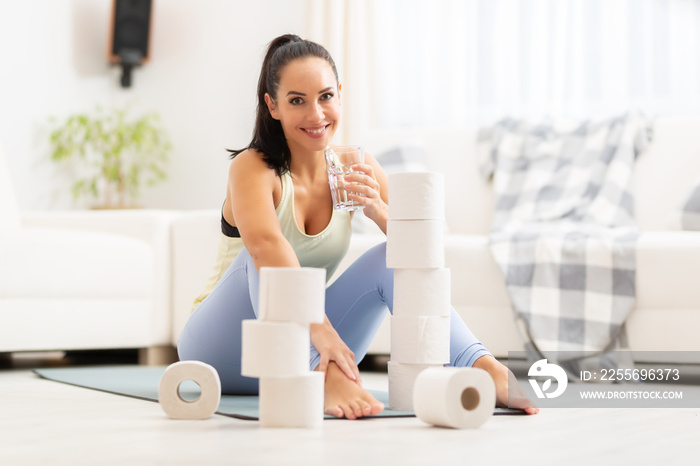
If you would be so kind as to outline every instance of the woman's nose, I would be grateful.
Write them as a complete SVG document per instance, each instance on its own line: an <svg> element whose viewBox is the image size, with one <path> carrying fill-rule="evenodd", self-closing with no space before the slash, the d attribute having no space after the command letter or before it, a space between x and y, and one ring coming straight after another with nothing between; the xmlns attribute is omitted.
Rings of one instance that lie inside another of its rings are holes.
<svg viewBox="0 0 700 466"><path fill-rule="evenodd" d="M321 121L323 120L325 115L322 107L320 103L315 103L310 106L309 119L312 121Z"/></svg>

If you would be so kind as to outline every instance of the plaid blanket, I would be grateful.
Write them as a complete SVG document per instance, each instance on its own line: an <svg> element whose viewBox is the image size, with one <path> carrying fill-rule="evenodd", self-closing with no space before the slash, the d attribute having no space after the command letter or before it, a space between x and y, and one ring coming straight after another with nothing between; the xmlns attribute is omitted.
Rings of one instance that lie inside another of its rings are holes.
<svg viewBox="0 0 700 466"><path fill-rule="evenodd" d="M584 123L567 130L550 123L535 124L507 119L480 133L479 148L482 158L482 173L493 181L496 200L490 243L491 251L503 274L518 324L531 357L544 357L561 362L561 352L565 351L568 358L626 348L624 323L635 302L635 251L638 234L634 219L633 167L636 156L648 145L651 133L643 116L629 114L612 120Z"/></svg>

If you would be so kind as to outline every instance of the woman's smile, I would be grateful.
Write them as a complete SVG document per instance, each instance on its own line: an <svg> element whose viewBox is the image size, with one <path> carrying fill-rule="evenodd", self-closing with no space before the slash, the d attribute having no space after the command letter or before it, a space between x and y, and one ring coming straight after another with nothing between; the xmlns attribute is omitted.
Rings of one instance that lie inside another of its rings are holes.
<svg viewBox="0 0 700 466"><path fill-rule="evenodd" d="M316 138L324 137L330 127L330 124L316 127L305 127L300 129L311 137Z"/></svg>

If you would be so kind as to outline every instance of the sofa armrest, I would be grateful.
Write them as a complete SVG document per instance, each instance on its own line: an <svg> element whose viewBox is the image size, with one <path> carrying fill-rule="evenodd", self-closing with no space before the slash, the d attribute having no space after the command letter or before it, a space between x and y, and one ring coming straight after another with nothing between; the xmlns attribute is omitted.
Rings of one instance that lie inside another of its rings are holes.
<svg viewBox="0 0 700 466"><path fill-rule="evenodd" d="M139 238L153 245L163 242L163 234L167 235L171 219L178 215L177 211L142 209L126 210L89 210L53 211L24 211L21 215L21 226L30 227L72 229L85 230L125 235Z"/></svg>
<svg viewBox="0 0 700 466"><path fill-rule="evenodd" d="M151 334L154 345L170 344L170 339L172 321L171 304L171 280L170 225L173 219L179 214L175 211L143 209L132 210L58 211L30 211L21 213L21 222L23 227L33 227L53 229L69 229L108 233L133 237L143 240L152 247L154 258L154 281L153 300L154 309L151 320Z"/></svg>
<svg viewBox="0 0 700 466"><path fill-rule="evenodd" d="M700 288L697 281L700 276L700 232L682 231L642 232L639 239L637 253L636 294L636 304L626 323L630 348L636 351L655 351L668 362L672 362L681 355L670 352L698 351L700 347L697 336L697 329L700 324Z"/></svg>

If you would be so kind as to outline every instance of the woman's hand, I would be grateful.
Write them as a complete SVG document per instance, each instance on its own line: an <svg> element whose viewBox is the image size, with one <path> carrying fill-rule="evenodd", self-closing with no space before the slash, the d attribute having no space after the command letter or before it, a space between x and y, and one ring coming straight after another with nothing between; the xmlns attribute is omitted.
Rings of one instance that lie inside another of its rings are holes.
<svg viewBox="0 0 700 466"><path fill-rule="evenodd" d="M351 165L353 172L362 172L345 175L344 178L345 183L344 187L350 199L364 207L363 211L365 216L371 219L386 233L386 223L388 216L388 206L386 200L386 194L382 197L382 190L380 182L378 181L374 166L370 164L364 163Z"/></svg>
<svg viewBox="0 0 700 466"><path fill-rule="evenodd" d="M354 354L343 341L332 326L332 325L326 316L324 324L311 324L311 341L319 353L321 357L320 363L316 370L325 372L330 361L334 361L348 378L362 385L359 370L356 363Z"/></svg>

